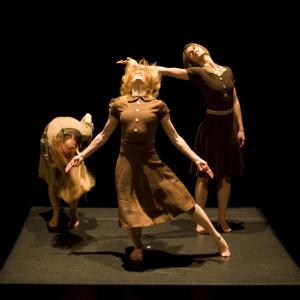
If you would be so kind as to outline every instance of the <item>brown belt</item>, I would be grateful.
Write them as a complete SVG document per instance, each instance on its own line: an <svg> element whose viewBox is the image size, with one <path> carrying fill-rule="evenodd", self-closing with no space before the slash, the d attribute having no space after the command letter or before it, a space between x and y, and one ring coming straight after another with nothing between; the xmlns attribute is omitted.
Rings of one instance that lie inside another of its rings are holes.
<svg viewBox="0 0 300 300"><path fill-rule="evenodd" d="M229 108L231 109L220 111L208 109L206 111L207 114L216 115L227 115L232 113L233 112L233 108Z"/></svg>

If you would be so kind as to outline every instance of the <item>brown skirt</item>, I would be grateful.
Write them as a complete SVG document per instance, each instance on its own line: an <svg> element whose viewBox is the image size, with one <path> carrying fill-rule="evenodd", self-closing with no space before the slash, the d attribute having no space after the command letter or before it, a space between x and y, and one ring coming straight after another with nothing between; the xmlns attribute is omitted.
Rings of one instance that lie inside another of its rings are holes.
<svg viewBox="0 0 300 300"><path fill-rule="evenodd" d="M227 176L242 176L244 167L243 153L239 145L237 134L238 128L232 113L227 115L215 115L207 114L199 126L198 129L195 141L194 150L201 158L207 161L214 174L214 179L219 180ZM200 177L205 177L208 175L204 172L200 172L195 164L191 163L191 171Z"/></svg>
<svg viewBox="0 0 300 300"><path fill-rule="evenodd" d="M153 145L149 144L122 144L116 166L115 175L118 198L119 216L119 222L121 227L145 227L165 222L184 212L186 212L194 207L195 202L192 196L184 185L169 167L161 161Z"/></svg>

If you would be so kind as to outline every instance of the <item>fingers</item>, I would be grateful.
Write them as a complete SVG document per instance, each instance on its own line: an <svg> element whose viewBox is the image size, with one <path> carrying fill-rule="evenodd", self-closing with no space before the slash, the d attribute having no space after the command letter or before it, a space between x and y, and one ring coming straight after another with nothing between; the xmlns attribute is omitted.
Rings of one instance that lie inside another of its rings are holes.
<svg viewBox="0 0 300 300"><path fill-rule="evenodd" d="M245 139L240 139L239 142L240 148L244 146L245 142Z"/></svg>
<svg viewBox="0 0 300 300"><path fill-rule="evenodd" d="M129 62L126 60L120 60L115 63L119 64L126 64Z"/></svg>
<svg viewBox="0 0 300 300"><path fill-rule="evenodd" d="M212 171L208 165L204 160L203 162L201 162L198 166L198 167L201 172L206 172L210 178L214 178L214 175Z"/></svg>
<svg viewBox="0 0 300 300"><path fill-rule="evenodd" d="M124 61L123 59L116 62L118 64L123 64L127 65L132 59L129 57L127 57Z"/></svg>
<svg viewBox="0 0 300 300"><path fill-rule="evenodd" d="M208 174L211 179L212 177L213 179L214 175L212 171L208 165L206 163L204 167L203 166L203 171L204 171Z"/></svg>
<svg viewBox="0 0 300 300"><path fill-rule="evenodd" d="M65 173L66 173L73 167L77 167L81 164L83 160L82 153L81 153L78 151L77 150L78 155L72 158L72 159L65 168Z"/></svg>
<svg viewBox="0 0 300 300"><path fill-rule="evenodd" d="M73 161L70 161L66 167L65 168L65 173L68 173L71 168L72 168L74 164L73 165Z"/></svg>
<svg viewBox="0 0 300 300"><path fill-rule="evenodd" d="M208 170L206 172L209 176L210 178L214 178L214 175L211 169L209 167Z"/></svg>
<svg viewBox="0 0 300 300"><path fill-rule="evenodd" d="M128 57L124 60L120 60L115 63L120 64L121 64L128 65L126 64L136 65L138 64L137 61L130 57Z"/></svg>

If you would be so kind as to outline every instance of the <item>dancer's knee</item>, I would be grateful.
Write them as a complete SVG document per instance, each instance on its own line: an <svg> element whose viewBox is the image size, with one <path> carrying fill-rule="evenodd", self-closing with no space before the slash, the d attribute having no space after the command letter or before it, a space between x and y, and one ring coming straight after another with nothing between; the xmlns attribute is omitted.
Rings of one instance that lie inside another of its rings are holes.
<svg viewBox="0 0 300 300"><path fill-rule="evenodd" d="M195 206L194 205L191 209L186 212L189 216L192 216L194 214L195 210Z"/></svg>

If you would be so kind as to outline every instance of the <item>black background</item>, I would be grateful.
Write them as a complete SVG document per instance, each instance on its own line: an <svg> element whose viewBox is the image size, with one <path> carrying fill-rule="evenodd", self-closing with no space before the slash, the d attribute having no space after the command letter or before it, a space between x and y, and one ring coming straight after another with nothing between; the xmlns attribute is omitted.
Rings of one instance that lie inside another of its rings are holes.
<svg viewBox="0 0 300 300"><path fill-rule="evenodd" d="M10 110L3 109L3 115L6 126L2 160L5 167L3 214L1 227L3 241L1 250L4 258L18 234L30 206L49 206L46 184L38 177L39 139L44 128L53 117L66 115L80 118L87 112L92 114L95 127L95 134L99 133L106 122L109 99L118 96L124 66L116 64L117 60L130 56L136 59L144 58L159 65L182 67L182 47L189 42L197 42L207 47L216 63L230 66L233 71L237 90L242 110L247 141L244 148L245 164L245 175L241 178L233 178L230 207L260 207L283 243L298 262L300 252L294 238L297 234L299 198L297 191L298 158L297 145L298 131L296 131L297 112L295 103L298 99L297 88L293 75L297 65L295 43L297 39L292 8L243 4L238 7L220 7L218 3L209 8L193 7L193 3L185 3L175 10L174 5L165 10L153 3L142 7L125 4L109 9L77 6L63 7L36 7L34 14L27 8L21 18L16 17L7 24L7 53L8 69L6 79L9 83L5 101ZM160 98L164 100L171 110L171 118L178 132L192 147L202 108L196 91L189 82L163 76ZM117 130L106 144L85 161L95 175L97 186L80 202L80 206L101 207L117 207L117 202L114 183L114 169L119 147L119 131ZM188 173L189 161L169 141L163 131L158 131L157 148L161 158L175 171L193 194L195 178ZM207 206L216 207L216 199L211 195Z"/></svg>

